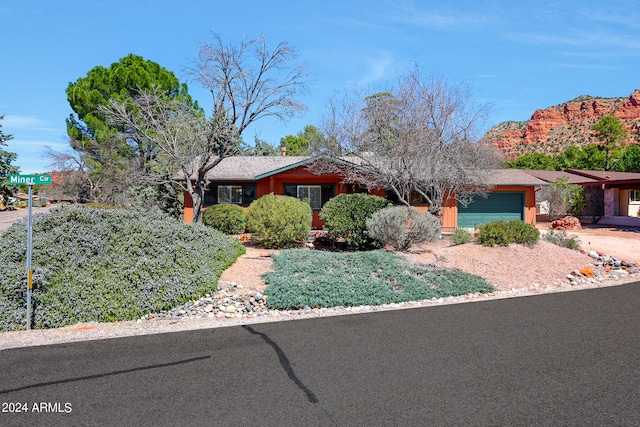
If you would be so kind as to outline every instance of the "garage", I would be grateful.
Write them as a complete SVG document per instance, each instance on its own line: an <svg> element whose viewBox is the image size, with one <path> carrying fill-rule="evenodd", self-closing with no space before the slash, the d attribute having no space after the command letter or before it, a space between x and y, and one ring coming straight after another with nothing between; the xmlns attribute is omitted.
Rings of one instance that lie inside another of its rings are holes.
<svg viewBox="0 0 640 427"><path fill-rule="evenodd" d="M524 209L525 193L521 192L489 192L487 198L479 196L474 197L474 201L466 207L458 204L458 228L475 228L479 225L494 221L503 220L524 220Z"/></svg>

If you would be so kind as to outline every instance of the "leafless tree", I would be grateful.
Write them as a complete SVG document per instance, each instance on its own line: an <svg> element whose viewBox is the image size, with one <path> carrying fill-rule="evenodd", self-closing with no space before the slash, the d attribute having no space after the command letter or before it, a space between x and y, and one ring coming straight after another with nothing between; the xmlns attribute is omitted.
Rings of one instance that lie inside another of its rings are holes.
<svg viewBox="0 0 640 427"><path fill-rule="evenodd" d="M79 151L57 151L47 146L43 155L48 161L49 166L55 170L63 173L65 177L64 181L58 190L69 196L80 199L110 203L116 205L123 205L122 195L131 185L143 183L145 174L130 164L132 160L117 155L107 156L108 151L105 143L104 156L100 162L95 161L87 152ZM91 162L94 167L89 167Z"/></svg>
<svg viewBox="0 0 640 427"><path fill-rule="evenodd" d="M205 175L225 158L240 153L241 134L249 125L262 118L270 116L283 120L303 110L304 106L295 101L295 97L306 90L304 66L297 66L289 70L287 65L296 58L295 50L285 44L279 44L273 51L267 48L264 37L253 40L243 41L239 47L225 45L217 34L213 44L201 44L198 59L190 71L197 81L210 91L213 101L213 107L210 118L183 102L166 97L156 89L149 91L140 91L138 95L125 101L112 101L107 108L111 123L125 129L121 137L146 140L156 146L160 154L160 162L163 158L179 172L174 178L193 200L193 222L200 221L207 183Z"/></svg>
<svg viewBox="0 0 640 427"><path fill-rule="evenodd" d="M247 127L259 119L269 117L284 121L307 109L295 99L307 91L307 67L303 64L291 66L298 56L294 48L285 43L280 43L272 51L268 47L264 36L254 39L243 39L239 46L227 45L219 34L213 34L213 43L200 43L199 55L193 66L188 69L189 74L206 89L211 93L213 104L213 111L225 111L229 122L236 127L238 134L242 135Z"/></svg>
<svg viewBox="0 0 640 427"><path fill-rule="evenodd" d="M340 100L330 102L328 115L323 124L323 131L338 149L333 151L333 157L348 156L334 162L320 161L314 163L313 170L327 172L328 168L344 174L346 182L359 183L371 188L382 188L393 191L400 201L409 206L412 195L418 194L426 200L432 213L436 214L454 197L465 206L475 194L486 192L489 170L496 165L497 157L492 149L478 141L480 127L488 109L487 105L477 105L472 102L468 88L463 85L456 86L436 77L424 77L416 65L398 80L398 88L364 97L359 89L350 90Z"/></svg>

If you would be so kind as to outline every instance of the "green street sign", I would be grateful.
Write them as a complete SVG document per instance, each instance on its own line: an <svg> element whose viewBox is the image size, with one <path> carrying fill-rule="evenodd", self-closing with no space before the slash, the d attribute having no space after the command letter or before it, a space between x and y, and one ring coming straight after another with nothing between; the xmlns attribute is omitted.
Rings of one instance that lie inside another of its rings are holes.
<svg viewBox="0 0 640 427"><path fill-rule="evenodd" d="M9 185L52 185L52 176L48 174L36 174L24 175L11 174L9 177Z"/></svg>

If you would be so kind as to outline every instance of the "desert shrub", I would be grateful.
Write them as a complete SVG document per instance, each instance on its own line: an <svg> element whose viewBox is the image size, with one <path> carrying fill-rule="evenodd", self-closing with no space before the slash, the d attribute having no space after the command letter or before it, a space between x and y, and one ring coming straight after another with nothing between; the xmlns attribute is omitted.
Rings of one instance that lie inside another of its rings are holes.
<svg viewBox="0 0 640 427"><path fill-rule="evenodd" d="M250 203L247 213L247 229L256 237L259 244L266 247L287 247L292 246L307 238L311 230L312 218L312 212L308 203L292 197L279 195L266 195Z"/></svg>
<svg viewBox="0 0 640 427"><path fill-rule="evenodd" d="M389 201L381 197L362 193L356 193L354 194L341 194L329 200L323 207L320 213L320 218L324 223L324 229L328 231L328 238L334 242L343 241L349 247L359 249L368 249L374 247L379 247L380 243L369 235L366 222L374 213L391 205Z"/></svg>
<svg viewBox="0 0 640 427"><path fill-rule="evenodd" d="M392 252L377 250L371 251L343 252L312 251L300 249L283 250L279 255L272 255L274 262L274 271L263 275L269 286L265 291L269 307L276 309L298 309L306 307L323 307L376 305L468 294L476 292L490 292L494 289L483 278L455 270L433 268L409 263L402 257Z"/></svg>
<svg viewBox="0 0 640 427"><path fill-rule="evenodd" d="M531 246L538 241L540 233L535 227L520 220L511 220L507 221L496 221L481 225L479 228L478 241L485 246L506 246L512 243L516 243Z"/></svg>
<svg viewBox="0 0 640 427"><path fill-rule="evenodd" d="M550 230L542 235L542 239L556 245L574 250L580 250L580 242L577 236L573 236L569 237L565 231L560 231Z"/></svg>
<svg viewBox="0 0 640 427"><path fill-rule="evenodd" d="M471 241L472 237L472 234L468 231L464 229L455 229L449 236L450 240L454 245L458 245L465 244Z"/></svg>
<svg viewBox="0 0 640 427"><path fill-rule="evenodd" d="M390 244L395 250L405 251L415 244L436 240L440 238L441 234L441 225L439 220L433 215L426 211L423 211L413 207L399 206L391 206L375 212L372 217L366 220L367 229L370 237L378 240L384 245Z"/></svg>
<svg viewBox="0 0 640 427"><path fill-rule="evenodd" d="M567 177L556 179L549 187L542 189L541 197L545 198L549 203L549 218L552 220L568 215L576 216L580 215L586 206L585 194L582 186L575 184L568 184Z"/></svg>
<svg viewBox="0 0 640 427"><path fill-rule="evenodd" d="M242 233L246 224L246 212L241 206L233 204L218 204L210 207L205 210L202 216L202 220L205 225L212 227L226 234L235 234Z"/></svg>
<svg viewBox="0 0 640 427"><path fill-rule="evenodd" d="M104 322L137 319L148 313L166 310L215 290L220 274L244 252L244 246L235 240L201 224L188 225L164 215L117 209L94 209L81 206L61 206L33 217L33 313L32 324L34 328L50 328L88 321ZM15 330L26 326L26 285L25 265L26 239L25 220L20 220L12 225L0 238L0 331Z"/></svg>
<svg viewBox="0 0 640 427"><path fill-rule="evenodd" d="M81 205L82 206L95 209L114 209L118 208L116 206L105 203L97 202L90 202L85 204Z"/></svg>

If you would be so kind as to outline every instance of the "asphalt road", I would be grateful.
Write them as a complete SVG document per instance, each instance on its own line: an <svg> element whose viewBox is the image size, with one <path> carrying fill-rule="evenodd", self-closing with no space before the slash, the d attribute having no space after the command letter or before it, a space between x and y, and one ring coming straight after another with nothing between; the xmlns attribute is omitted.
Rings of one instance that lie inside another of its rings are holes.
<svg viewBox="0 0 640 427"><path fill-rule="evenodd" d="M638 325L640 283L619 286L513 299L415 309L124 338L0 351L0 425L99 425L120 426L209 425L310 426L474 425L625 426L640 425L640 329ZM28 412L15 413L18 404Z"/></svg>

